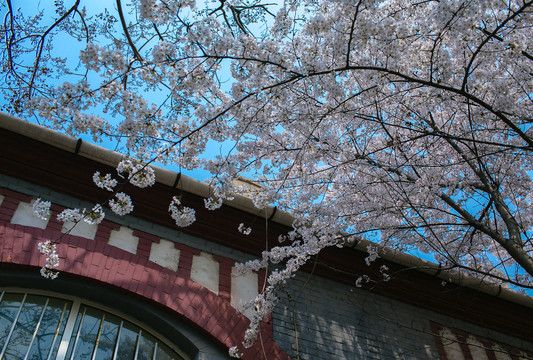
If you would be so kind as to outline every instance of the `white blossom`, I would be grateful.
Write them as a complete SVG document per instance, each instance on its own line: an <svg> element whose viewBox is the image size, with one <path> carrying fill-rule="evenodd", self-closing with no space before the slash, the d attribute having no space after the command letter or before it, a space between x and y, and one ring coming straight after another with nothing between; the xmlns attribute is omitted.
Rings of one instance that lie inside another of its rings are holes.
<svg viewBox="0 0 533 360"><path fill-rule="evenodd" d="M122 192L116 194L114 198L109 201L109 204L112 211L118 215L123 216L132 212L134 207L131 200L130 196Z"/></svg>
<svg viewBox="0 0 533 360"><path fill-rule="evenodd" d="M120 161L118 165L117 166L117 171L120 175L121 174L125 173L128 177L129 178L136 168L136 164L135 166L133 162L134 161L127 159Z"/></svg>
<svg viewBox="0 0 533 360"><path fill-rule="evenodd" d="M381 265L379 270L381 274L383 282L384 281L390 281L390 277L389 270L388 266L384 265Z"/></svg>
<svg viewBox="0 0 533 360"><path fill-rule="evenodd" d="M33 214L37 217L41 219L46 221L50 218L51 212L50 208L51 206L51 202L42 200L41 198L36 198L38 199L35 199L32 205Z"/></svg>
<svg viewBox="0 0 533 360"><path fill-rule="evenodd" d="M355 286L357 287L361 287L363 286L363 282L367 283L370 282L370 279L368 275L365 275L358 277L355 282Z"/></svg>
<svg viewBox="0 0 533 360"><path fill-rule="evenodd" d="M152 167L146 166L137 168L135 173L130 177L130 183L140 188L143 188L151 186L155 183L155 173Z"/></svg>
<svg viewBox="0 0 533 360"><path fill-rule="evenodd" d="M46 240L48 241L38 243L38 249L40 253L46 256L46 265L41 268L40 272L43 277L53 279L57 278L59 272L53 269L59 266L59 257L57 253L57 249L55 244L53 244L50 240Z"/></svg>
<svg viewBox="0 0 533 360"><path fill-rule="evenodd" d="M217 198L215 199L211 197L207 198L209 199L204 199L204 202L206 209L213 211L220 208L222 206L223 202L221 198Z"/></svg>
<svg viewBox="0 0 533 360"><path fill-rule="evenodd" d="M99 224L104 219L105 215L105 214L102 207L98 204L91 209L91 211L86 211L84 208L83 221L85 222L92 225Z"/></svg>
<svg viewBox="0 0 533 360"><path fill-rule="evenodd" d="M241 358L241 356L239 350L237 346L233 346L229 348L228 353L230 357L235 358Z"/></svg>
<svg viewBox="0 0 533 360"><path fill-rule="evenodd" d="M68 221L74 222L78 222L82 220L84 215L83 216L83 212L78 209L65 209L60 213L58 214L57 219L62 222L70 222Z"/></svg>
<svg viewBox="0 0 533 360"><path fill-rule="evenodd" d="M110 174L106 174L105 176L101 176L99 171L96 171L93 176L93 182L100 188L105 189L109 191L113 191L113 189L117 184L117 180L113 179Z"/></svg>
<svg viewBox="0 0 533 360"><path fill-rule="evenodd" d="M120 174L126 174L131 184L141 188L152 186L155 182L155 174L154 170L150 166L141 164L128 159L127 159L120 162L117 167L117 172Z"/></svg>
<svg viewBox="0 0 533 360"><path fill-rule="evenodd" d="M249 235L251 233L252 229L251 227L248 227L243 224L245 223L240 223L238 229L239 232L245 235Z"/></svg>
<svg viewBox="0 0 533 360"><path fill-rule="evenodd" d="M59 272L57 271L55 271L47 267L43 267L40 269L40 273L42 277L51 279L52 280L57 278L59 274Z"/></svg>
<svg viewBox="0 0 533 360"><path fill-rule="evenodd" d="M368 253L368 255L369 256L365 257L365 262L367 266L368 266L378 258L379 258L378 250L377 246L370 244L369 244L366 249Z"/></svg>
<svg viewBox="0 0 533 360"><path fill-rule="evenodd" d="M189 207L182 206L180 199L178 197L174 197L169 207L169 212L171 212L171 216L175 221L177 226L181 227L185 227L189 226L196 221L195 210Z"/></svg>

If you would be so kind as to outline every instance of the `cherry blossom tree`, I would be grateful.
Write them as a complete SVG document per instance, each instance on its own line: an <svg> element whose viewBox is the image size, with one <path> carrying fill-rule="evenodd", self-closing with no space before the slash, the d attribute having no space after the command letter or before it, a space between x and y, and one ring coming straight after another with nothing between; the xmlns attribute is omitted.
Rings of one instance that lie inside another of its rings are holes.
<svg viewBox="0 0 533 360"><path fill-rule="evenodd" d="M206 207L214 209L239 190L232 180L244 173L262 185L252 196L258 209L271 204L295 216L294 231L278 246L246 266L256 269L270 263L284 263L269 278L270 287L258 302L260 315L270 311L276 285L325 247L365 238L399 252L417 251L430 254L443 269L456 269L481 279L525 289L533 288L532 226L533 86L533 1L453 0L286 0L277 4L259 0L215 0L197 4L192 0L111 0L107 9L84 8L82 1L56 1L54 14L15 8L11 0L5 0L2 38L4 110L26 118L34 117L52 127L73 135L90 134L96 140L107 138L118 140L126 152L139 161L130 178L153 161L177 165L184 169L203 168L212 172L213 198L206 200ZM194 212L173 199L169 209L177 222L184 225L193 221ZM209 141L232 144L226 153L207 159L202 156ZM79 56L65 57L65 41L79 44ZM122 192L115 204L132 205ZM369 246L369 262L377 256L374 246Z"/></svg>

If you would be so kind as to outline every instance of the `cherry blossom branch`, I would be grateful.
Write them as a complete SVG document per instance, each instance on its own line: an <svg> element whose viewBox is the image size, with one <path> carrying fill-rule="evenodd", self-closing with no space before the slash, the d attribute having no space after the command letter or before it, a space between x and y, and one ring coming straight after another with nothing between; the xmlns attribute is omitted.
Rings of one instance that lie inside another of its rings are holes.
<svg viewBox="0 0 533 360"><path fill-rule="evenodd" d="M462 96L466 99L470 100L479 105L498 117L529 145L529 147L533 148L533 140L528 136L513 122L503 114L503 112L496 110L486 102L462 89L458 89L451 86L444 85L433 81L420 79L397 71L382 67L376 66L361 66L351 65L338 68L311 73L307 75L295 75L280 83L283 84L304 78L346 71L368 70L393 75L412 83L419 84L451 92ZM276 87L278 84L267 87L269 88Z"/></svg>
<svg viewBox="0 0 533 360"><path fill-rule="evenodd" d="M131 49L132 49L134 56L138 61L143 62L143 58L142 57L139 53L136 47L131 38L124 16L121 3L121 0L116 0L116 3L119 16L123 30Z"/></svg>
<svg viewBox="0 0 533 360"><path fill-rule="evenodd" d="M355 9L355 13L352 20L351 25L348 42L347 49L346 62L346 66L350 66L350 60L351 46L353 39L354 32L355 26L359 12L359 8L362 3L363 0L359 0L357 4Z"/></svg>
<svg viewBox="0 0 533 360"><path fill-rule="evenodd" d="M33 91L33 86L38 69L43 49L44 49L45 41L46 36L56 27L60 24L73 12L79 7L80 0L76 0L73 6L67 11L48 28L40 37L37 54L36 56L32 73L28 88L28 97L31 97L32 89Z"/></svg>
<svg viewBox="0 0 533 360"><path fill-rule="evenodd" d="M496 38L498 32L508 23L526 11L527 8L533 5L533 1L528 2L524 2L522 6L516 11L512 12L512 15L508 17L497 26L493 31L488 33L486 38L482 41L473 53L465 69L465 73L461 87L461 91L465 91L467 85L468 79L471 74L471 67L477 56L481 51L484 46L493 38Z"/></svg>

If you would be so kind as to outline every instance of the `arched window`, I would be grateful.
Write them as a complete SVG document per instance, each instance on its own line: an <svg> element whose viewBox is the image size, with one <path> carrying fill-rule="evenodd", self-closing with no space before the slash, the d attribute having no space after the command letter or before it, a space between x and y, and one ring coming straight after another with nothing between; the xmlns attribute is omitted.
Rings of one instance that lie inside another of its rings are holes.
<svg viewBox="0 0 533 360"><path fill-rule="evenodd" d="M134 320L112 313L110 309L95 306L75 297L56 297L49 294L21 292L13 290L0 291L0 359L13 360L165 360L184 360L188 358L178 349L173 349L159 336Z"/></svg>

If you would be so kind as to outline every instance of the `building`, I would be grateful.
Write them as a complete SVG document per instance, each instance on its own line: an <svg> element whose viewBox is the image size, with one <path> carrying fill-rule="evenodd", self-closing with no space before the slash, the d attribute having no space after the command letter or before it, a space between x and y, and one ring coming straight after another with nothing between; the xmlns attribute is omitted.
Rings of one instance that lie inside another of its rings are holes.
<svg viewBox="0 0 533 360"><path fill-rule="evenodd" d="M0 359L228 359L228 348L241 343L251 310L244 310L243 304L257 294L264 286L265 272L237 275L234 264L258 257L267 244L276 244L279 235L289 230L290 216L274 209L259 214L247 198L238 198L214 212L205 209L203 199L209 196L209 189L205 184L163 169L157 169L157 183L149 189L126 187L134 202L134 212L124 217L115 216L109 211L100 225L79 224L69 230L55 216L65 208L92 208L95 202L105 201L109 193L96 187L92 181L93 172L112 173L122 155L3 114L0 120ZM443 273L412 257L391 255L378 260L376 268L365 266L365 247L360 244L351 248L328 249L279 291L279 302L272 316L263 320L260 339L241 356L247 359L533 359L533 299L496 286L479 286L478 282ZM43 279L38 273L45 260L36 247L38 243L47 240L58 241L61 274L56 280ZM173 195L181 195L185 205L195 208L197 221L188 228L177 228L166 209ZM37 196L51 201L53 214L47 222L32 215L31 203ZM355 287L355 279L370 272L371 278L380 279L378 267L384 263L395 276L389 281L373 281L360 288ZM254 225L252 235L246 236L236 231L241 222Z"/></svg>

